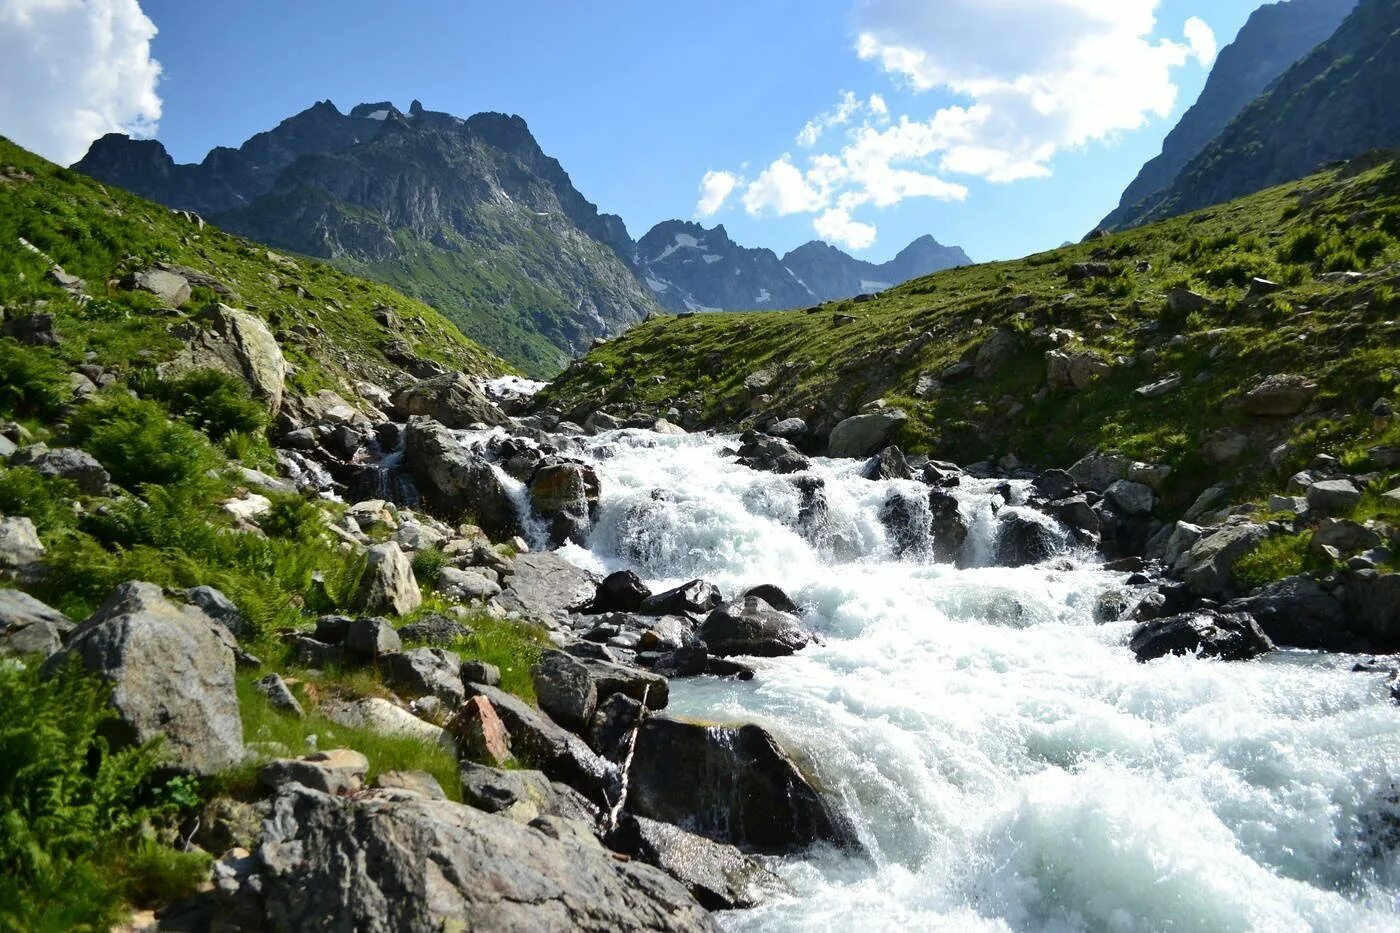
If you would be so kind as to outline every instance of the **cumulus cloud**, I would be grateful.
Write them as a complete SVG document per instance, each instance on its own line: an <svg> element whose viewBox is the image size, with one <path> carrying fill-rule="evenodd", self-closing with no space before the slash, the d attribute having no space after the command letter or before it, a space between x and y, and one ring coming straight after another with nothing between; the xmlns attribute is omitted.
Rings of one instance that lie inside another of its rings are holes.
<svg viewBox="0 0 1400 933"><path fill-rule="evenodd" d="M144 137L154 134L163 106L156 89L162 67L151 56L151 41L158 31L136 0L0 0L0 133L54 161L68 164L80 158L94 139L114 130Z"/></svg>
<svg viewBox="0 0 1400 933"><path fill-rule="evenodd" d="M731 172L710 170L701 179L699 199L695 211L697 216L703 218L711 217L721 209L741 181L739 176Z"/></svg>
<svg viewBox="0 0 1400 933"><path fill-rule="evenodd" d="M1181 26L1180 39L1158 35L1156 0L857 0L855 54L879 67L896 85L923 100L922 92L939 91L938 106L893 117L884 95L842 92L833 108L810 119L797 135L798 145L811 151L830 136L841 142L807 154L802 165L785 154L743 187L742 202L749 214L813 213L813 226L821 236L855 249L872 244L877 233L873 224L854 215L859 209L888 207L910 198L965 199L969 189L949 176L967 176L998 184L1049 176L1056 153L1108 140L1170 114L1178 100L1174 72L1192 60L1208 68L1218 51L1215 36L1205 21L1193 16Z"/></svg>

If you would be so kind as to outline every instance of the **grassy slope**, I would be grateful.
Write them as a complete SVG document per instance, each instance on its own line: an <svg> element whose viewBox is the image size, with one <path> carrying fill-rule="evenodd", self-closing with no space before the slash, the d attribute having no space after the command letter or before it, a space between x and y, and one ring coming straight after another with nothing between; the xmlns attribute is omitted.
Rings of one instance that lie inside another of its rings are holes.
<svg viewBox="0 0 1400 933"><path fill-rule="evenodd" d="M1385 162L1332 171L1189 216L1014 261L951 270L908 283L866 303L840 302L809 311L657 318L589 354L556 381L544 398L568 410L603 403L619 410L689 408L708 426L737 426L791 414L829 423L881 397L912 415L900 441L908 449L965 463L1015 453L1022 461L1046 467L1067 465L1094 448L1113 449L1176 467L1167 491L1169 507L1182 505L1225 472L1249 488L1267 480L1266 453L1283 441L1293 445L1279 471L1297 470L1316 452L1331 451L1360 467L1366 446L1399 438L1396 427L1372 420L1371 405L1400 388L1400 213L1400 164ZM1105 358L1134 357L1085 391L1046 393L1045 345L1031 333L1043 327L1066 328L1083 337L1079 347ZM1311 412L1301 419L1249 419L1230 402L1265 374L1299 372L1319 380L1322 389ZM954 362L968 359L998 327L1017 332L1019 351L995 378L950 385L925 401L913 397L920 374L937 375ZM1251 451L1229 470L1203 460L1201 442L1220 428L1238 428L1251 436ZM766 404L751 410L742 386L745 376L770 365L783 373ZM1169 314L1165 295L1175 286L1189 286L1213 300L1209 309L1187 315ZM1138 397L1133 390L1173 372L1184 375L1182 388L1157 401ZM1070 285L1067 269L1084 261L1110 262L1114 276ZM1336 269L1385 269L1357 284L1325 284L1317 276ZM1243 300L1254 275L1284 283L1284 289L1257 302ZM1149 347L1160 355L1152 366L1138 358Z"/></svg>
<svg viewBox="0 0 1400 933"><path fill-rule="evenodd" d="M290 380L293 389L343 388L352 379L382 377L394 371L381 352L386 342L401 335L421 354L465 372L486 375L509 371L511 367L464 336L438 312L391 289L311 260L270 259L266 248L207 226L201 229L169 210L50 163L0 138L0 273L0 305L19 307L37 299L47 300L65 340L58 353L75 365L89 349L97 352L105 366L122 366L144 348L166 357L177 349L167 332L177 316L160 310L145 297L106 284L158 260L181 264L215 276L237 294L238 300L222 299L264 317L298 371ZM40 256L16 247L20 236L44 251L70 273L86 279L88 293L99 300L82 309L45 279L46 265ZM405 325L402 334L392 333L376 322L371 311L379 305L391 306ZM297 332L309 326L317 331L307 338ZM196 295L196 303L215 297L207 292Z"/></svg>

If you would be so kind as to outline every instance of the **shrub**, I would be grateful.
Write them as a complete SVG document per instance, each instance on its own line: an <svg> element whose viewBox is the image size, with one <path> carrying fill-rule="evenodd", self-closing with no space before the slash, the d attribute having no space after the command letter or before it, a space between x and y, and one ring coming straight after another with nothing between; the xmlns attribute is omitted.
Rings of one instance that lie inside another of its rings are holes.
<svg viewBox="0 0 1400 933"><path fill-rule="evenodd" d="M155 384L149 391L169 405L170 410L218 442L237 432L252 434L262 431L268 422L265 407L253 399L245 382L223 371L214 369L197 369Z"/></svg>
<svg viewBox="0 0 1400 933"><path fill-rule="evenodd" d="M44 477L30 467L0 468L0 514L28 516L42 534L74 524L73 503L77 501L78 489L72 481L57 477Z"/></svg>
<svg viewBox="0 0 1400 933"><path fill-rule="evenodd" d="M24 347L12 339L0 339L0 415L7 417L28 417L49 418L58 412L72 396L72 388L66 373L56 360L45 351Z"/></svg>
<svg viewBox="0 0 1400 933"><path fill-rule="evenodd" d="M419 551L414 557L412 564L415 577L422 586L435 587L440 577L442 569L447 565L447 558L441 547L431 547Z"/></svg>
<svg viewBox="0 0 1400 933"><path fill-rule="evenodd" d="M315 502L296 495L271 495L272 509L258 520L259 527L268 535L293 541L310 542L322 539L326 532L325 515Z"/></svg>
<svg viewBox="0 0 1400 933"><path fill-rule="evenodd" d="M150 804L149 786L158 758L156 746L112 750L103 735L117 716L107 705L107 688L100 681L82 676L74 665L47 679L36 670L7 662L0 671L0 775L0 928L27 930L109 928L117 918L128 877L116 865L145 821L162 815L161 806Z"/></svg>
<svg viewBox="0 0 1400 933"><path fill-rule="evenodd" d="M73 419L71 429L75 441L100 461L119 485L134 489L144 484L171 485L200 479L219 464L221 458L203 435L186 424L170 420L165 410L156 403L119 392L103 396L83 407Z"/></svg>

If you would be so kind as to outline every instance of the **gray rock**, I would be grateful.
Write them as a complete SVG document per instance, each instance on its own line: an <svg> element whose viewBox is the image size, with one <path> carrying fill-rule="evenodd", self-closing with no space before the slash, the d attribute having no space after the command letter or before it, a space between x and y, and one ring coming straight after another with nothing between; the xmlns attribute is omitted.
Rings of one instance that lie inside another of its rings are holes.
<svg viewBox="0 0 1400 933"><path fill-rule="evenodd" d="M751 908L775 896L793 893L783 881L752 858L743 854L736 847L714 841L672 825L641 817L630 817L609 840L628 854L665 871L685 885L700 904L710 910L731 910Z"/></svg>
<svg viewBox="0 0 1400 933"><path fill-rule="evenodd" d="M1105 496L1119 511L1131 516L1143 516L1150 515L1155 505L1155 494L1149 486L1128 480L1117 480L1106 491Z"/></svg>
<svg viewBox="0 0 1400 933"><path fill-rule="evenodd" d="M1181 315L1186 315L1192 312L1204 310L1209 304L1208 299L1201 295L1183 287L1176 287L1169 292L1167 298L1168 309L1174 314Z"/></svg>
<svg viewBox="0 0 1400 933"><path fill-rule="evenodd" d="M311 754L298 759L278 759L267 764L259 772L259 780L263 785L276 790L288 784L295 784L329 794L351 794L361 789L369 768L369 761L364 755L351 749L337 748Z"/></svg>
<svg viewBox="0 0 1400 933"><path fill-rule="evenodd" d="M380 659L380 669L385 681L401 695L414 697L435 696L450 708L457 708L466 697L462 674L461 658L453 652L441 648L421 647L398 653L383 655Z"/></svg>
<svg viewBox="0 0 1400 933"><path fill-rule="evenodd" d="M810 468L810 461L787 440L753 432L747 432L740 437L741 445L737 452L739 464L755 470L780 474L788 474L802 472Z"/></svg>
<svg viewBox="0 0 1400 933"><path fill-rule="evenodd" d="M554 839L530 827L462 805L392 790L373 790L354 798L342 798L291 785L275 801L258 851L219 885L209 912L218 918L243 917L246 928L288 930L317 928L333 917L339 927L364 933L466 929L557 931L712 931L718 928L683 886L655 868L636 862L619 862L606 852Z"/></svg>
<svg viewBox="0 0 1400 933"><path fill-rule="evenodd" d="M713 584L697 579L663 592L652 595L643 601L639 610L642 614L656 616L698 614L708 613L722 602L721 594Z"/></svg>
<svg viewBox="0 0 1400 933"><path fill-rule="evenodd" d="M1214 509L1223 504L1227 499L1232 488L1231 483L1223 482L1211 486L1202 492L1182 516L1182 522L1195 523L1200 521Z"/></svg>
<svg viewBox="0 0 1400 933"><path fill-rule="evenodd" d="M215 774L241 762L244 752L236 687L234 653L214 629L228 633L197 609L169 602L155 584L130 581L118 587L96 613L72 632L65 648L49 659L49 671L75 656L83 668L112 684L111 702L124 728L123 740L138 743L161 737L164 756L172 766L201 775Z"/></svg>
<svg viewBox="0 0 1400 933"><path fill-rule="evenodd" d="M1097 379L1107 375L1112 370L1109 365L1097 356L1086 351L1048 350L1045 355L1047 384L1052 391L1078 391L1088 388Z"/></svg>
<svg viewBox="0 0 1400 933"><path fill-rule="evenodd" d="M762 600L771 607L781 612L796 614L801 613L801 608L783 589L773 584L761 584L750 588L743 593L742 597L755 597Z"/></svg>
<svg viewBox="0 0 1400 933"><path fill-rule="evenodd" d="M1348 512L1360 502L1363 494L1350 479L1335 479L1315 482L1307 489L1307 501L1310 509L1322 513L1339 514Z"/></svg>
<svg viewBox="0 0 1400 933"><path fill-rule="evenodd" d="M372 786L382 789L407 791L419 797L432 800L447 800L447 796L439 781L429 772L417 770L396 770L382 772L375 777Z"/></svg>
<svg viewBox="0 0 1400 933"><path fill-rule="evenodd" d="M131 273L124 278L121 284L124 289L145 291L157 297L168 308L176 310L191 300L190 282L182 276L175 273L156 268L152 268Z"/></svg>
<svg viewBox="0 0 1400 933"><path fill-rule="evenodd" d="M500 407L487 396L478 383L459 373L451 373L413 383L392 394L391 403L398 419L407 420L415 416L425 416L451 429L468 428L477 423L492 426L506 424L508 419Z"/></svg>
<svg viewBox="0 0 1400 933"><path fill-rule="evenodd" d="M303 708L281 676L275 672L267 675L256 682L255 687L268 701L272 707L292 714L299 718L305 715Z"/></svg>
<svg viewBox="0 0 1400 933"><path fill-rule="evenodd" d="M854 458L870 456L885 446L895 432L908 418L908 414L899 409L889 409L854 416L843 420L834 427L828 441L829 455L833 457Z"/></svg>
<svg viewBox="0 0 1400 933"><path fill-rule="evenodd" d="M245 381L255 397L263 401L271 414L276 414L281 408L288 367L276 339L261 319L250 313L220 304L204 315L203 327L188 326L176 334L186 340L186 347L178 357L164 368L165 372L204 368L219 369Z"/></svg>
<svg viewBox="0 0 1400 933"><path fill-rule="evenodd" d="M534 509L549 525L551 543L557 546L569 541L584 544L598 511L601 486L596 471L590 465L555 458L544 461L535 471L528 484L528 489Z"/></svg>
<svg viewBox="0 0 1400 933"><path fill-rule="evenodd" d="M1359 634L1376 640L1384 650L1393 651L1400 647L1400 574L1366 570L1348 574L1345 583L1345 604L1349 626Z"/></svg>
<svg viewBox="0 0 1400 933"><path fill-rule="evenodd" d="M1191 654L1231 661L1248 660L1273 650L1274 645L1255 620L1245 613L1225 614L1205 610L1143 622L1133 633L1129 646L1139 661L1144 662L1171 654Z"/></svg>
<svg viewBox="0 0 1400 933"><path fill-rule="evenodd" d="M462 601L472 601L489 599L502 593L502 586L484 572L476 569L462 569L451 567L443 567L440 573L436 588L438 592L452 599Z"/></svg>
<svg viewBox="0 0 1400 933"><path fill-rule="evenodd" d="M646 718L640 731L629 776L629 809L637 815L684 827L703 836L763 853L782 854L820 842L857 847L852 828L822 799L768 732L757 726L711 727L655 716Z"/></svg>
<svg viewBox="0 0 1400 933"><path fill-rule="evenodd" d="M1068 472L1076 484L1080 487L1103 493L1116 481L1127 479L1132 467L1132 459L1117 453L1102 453L1097 451L1082 458L1069 468Z"/></svg>
<svg viewBox="0 0 1400 933"><path fill-rule="evenodd" d="M1369 528L1356 522L1344 519L1325 518L1316 526L1309 544L1309 549L1315 553L1322 553L1323 548L1333 548L1343 555L1348 555L1375 547L1382 543L1381 536Z"/></svg>
<svg viewBox="0 0 1400 933"><path fill-rule="evenodd" d="M405 432L403 466L417 485L427 511L439 518L452 523L470 519L495 540L504 540L520 533L521 528L514 502L490 463L462 446L454 435L440 423L426 418L416 417L411 419Z"/></svg>
<svg viewBox="0 0 1400 933"><path fill-rule="evenodd" d="M440 647L449 646L473 634L471 629L443 615L432 614L423 616L415 621L398 629L398 633L403 643L416 643Z"/></svg>
<svg viewBox="0 0 1400 933"><path fill-rule="evenodd" d="M652 595L650 590L635 572L628 570L614 572L604 578L598 585L588 611L592 613L623 612L637 612L645 600Z"/></svg>
<svg viewBox="0 0 1400 933"><path fill-rule="evenodd" d="M462 661L462 679L465 684L479 684L492 687L499 686L501 679L501 673L497 666L478 660L467 659Z"/></svg>
<svg viewBox="0 0 1400 933"><path fill-rule="evenodd" d="M781 420L770 425L766 428L766 433L774 437L790 440L804 436L808 429L807 423L801 418L794 417Z"/></svg>
<svg viewBox="0 0 1400 933"><path fill-rule="evenodd" d="M344 638L344 648L350 656L367 661L371 661L401 650L402 644L400 636L387 620L375 617L351 620L347 625Z"/></svg>
<svg viewBox="0 0 1400 933"><path fill-rule="evenodd" d="M1228 595L1234 587L1233 571L1236 562L1268 536L1269 532L1265 526L1245 522L1205 530L1182 559L1185 568L1182 576L1191 591L1201 596L1216 597Z"/></svg>
<svg viewBox="0 0 1400 933"><path fill-rule="evenodd" d="M892 446L883 449L866 463L860 472L863 478L874 481L897 479L906 480L913 478L913 473L902 451L898 447Z"/></svg>
<svg viewBox="0 0 1400 933"><path fill-rule="evenodd" d="M57 448L39 452L29 463L41 476L62 478L74 482L82 494L99 495L104 493L110 481L110 475L94 457L84 451L73 448Z"/></svg>
<svg viewBox="0 0 1400 933"><path fill-rule="evenodd" d="M999 329L980 345L974 361L974 376L980 380L987 380L995 377L1015 353L1018 347L1018 339L1015 332L1005 329Z"/></svg>
<svg viewBox="0 0 1400 933"><path fill-rule="evenodd" d="M1182 376L1175 373L1159 380L1141 386L1135 389L1135 394L1143 398L1150 399L1160 398L1176 390L1182 383Z"/></svg>
<svg viewBox="0 0 1400 933"><path fill-rule="evenodd" d="M66 616L26 593L13 589L0 589L0 656L51 655L61 649L63 640L74 628L72 621Z"/></svg>
<svg viewBox="0 0 1400 933"><path fill-rule="evenodd" d="M1039 563L1050 558L1061 550L1063 542L1053 529L1025 515L1004 510L998 520L996 531L996 560L1000 566L1019 567Z"/></svg>
<svg viewBox="0 0 1400 933"><path fill-rule="evenodd" d="M1072 496L1078 488L1078 483L1068 471L1056 469L1051 469L1041 473L1034 479L1032 484L1036 491L1049 500L1060 500Z"/></svg>
<svg viewBox="0 0 1400 933"><path fill-rule="evenodd" d="M565 784L553 782L542 771L521 769L507 770L470 762L462 762L459 770L464 802L487 813L497 814L522 824L529 824L543 816L574 820L593 826L597 824L599 810L586 798Z"/></svg>
<svg viewBox="0 0 1400 933"><path fill-rule="evenodd" d="M236 637L246 636L246 621L241 611L225 594L211 586L203 585L187 589L184 594L187 601L221 624Z"/></svg>
<svg viewBox="0 0 1400 933"><path fill-rule="evenodd" d="M1347 623L1341 602L1311 579L1300 576L1292 576L1272 583L1247 597L1226 603L1222 611L1229 613L1246 612L1276 644L1309 649L1342 650L1355 638L1346 628Z"/></svg>
<svg viewBox="0 0 1400 933"><path fill-rule="evenodd" d="M597 587L596 576L575 566L552 552L518 554L513 561L513 572L499 600L508 609L518 610L529 616L547 618L570 609L584 606L591 598Z"/></svg>
<svg viewBox="0 0 1400 933"><path fill-rule="evenodd" d="M576 733L582 732L591 720L599 698L597 689L587 667L579 660L561 651L547 651L531 669L531 673L540 708L556 722Z"/></svg>
<svg viewBox="0 0 1400 933"><path fill-rule="evenodd" d="M385 612L401 616L411 613L422 604L422 595L412 569L412 564L397 543L391 541L369 547L367 554L367 564L353 603L357 610L370 613Z"/></svg>
<svg viewBox="0 0 1400 933"><path fill-rule="evenodd" d="M710 654L721 657L743 655L774 657L790 655L814 641L814 637L795 616L774 609L760 598L749 596L735 602L722 605L709 614L698 633L707 646Z"/></svg>
<svg viewBox="0 0 1400 933"><path fill-rule="evenodd" d="M44 558L45 549L31 519L23 516L0 516L0 570L26 568Z"/></svg>
<svg viewBox="0 0 1400 933"><path fill-rule="evenodd" d="M664 676L637 668L601 659L586 658L581 660L594 684L599 704L614 695L620 694L640 702L645 699L646 707L653 711L665 708L669 701L669 684Z"/></svg>
<svg viewBox="0 0 1400 933"><path fill-rule="evenodd" d="M1245 413L1253 416L1274 417L1291 416L1302 412L1319 390L1318 384L1299 375L1276 374L1268 376L1243 396L1241 408Z"/></svg>

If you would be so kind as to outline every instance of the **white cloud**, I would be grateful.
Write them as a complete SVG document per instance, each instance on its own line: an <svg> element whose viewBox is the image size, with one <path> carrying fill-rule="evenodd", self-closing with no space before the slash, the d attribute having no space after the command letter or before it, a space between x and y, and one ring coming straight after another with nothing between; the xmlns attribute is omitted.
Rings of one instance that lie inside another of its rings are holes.
<svg viewBox="0 0 1400 933"><path fill-rule="evenodd" d="M815 218L813 225L815 232L824 240L853 249L865 249L875 242L877 231L874 226L853 220L848 210L839 207L827 210Z"/></svg>
<svg viewBox="0 0 1400 933"><path fill-rule="evenodd" d="M1203 67L1209 68L1214 64L1218 51L1218 43L1211 27L1201 19L1193 16L1186 21L1184 28L1184 34L1193 54Z"/></svg>
<svg viewBox="0 0 1400 933"><path fill-rule="evenodd" d="M826 202L826 198L792 162L787 154L772 162L756 179L748 185L743 196L744 205L749 214L758 215L771 210L779 216L816 211L822 208Z"/></svg>
<svg viewBox="0 0 1400 933"><path fill-rule="evenodd" d="M154 134L163 106L156 89L162 66L151 57L150 43L157 31L136 0L0 0L0 131L19 144L64 165L80 159L92 141L105 133L119 131L142 137Z"/></svg>
<svg viewBox="0 0 1400 933"><path fill-rule="evenodd" d="M858 0L856 55L879 66L899 86L917 93L938 90L946 99L920 114L892 115L886 97L843 91L834 108L811 119L796 138L803 148L815 148L835 127L843 128L841 144L811 153L801 166L786 154L744 187L742 200L749 213L812 213L818 234L851 246L872 244L877 233L872 223L854 218L857 209L888 207L910 198L965 199L969 189L946 176L971 176L998 184L1049 176L1057 153L1110 139L1172 113L1178 96L1173 72L1193 60L1208 68L1217 51L1215 35L1204 21L1192 16L1182 27L1183 41L1157 36L1157 0Z"/></svg>
<svg viewBox="0 0 1400 933"><path fill-rule="evenodd" d="M696 215L701 218L711 217L718 212L741 181L740 177L731 172L710 170L706 172L701 181L700 188L700 196L695 211Z"/></svg>

